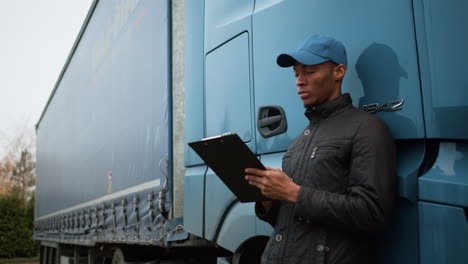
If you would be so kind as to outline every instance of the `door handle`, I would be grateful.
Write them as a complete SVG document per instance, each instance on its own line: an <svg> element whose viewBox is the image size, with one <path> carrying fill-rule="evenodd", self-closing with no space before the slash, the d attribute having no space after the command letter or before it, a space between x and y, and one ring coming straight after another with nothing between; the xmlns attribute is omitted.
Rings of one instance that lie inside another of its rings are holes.
<svg viewBox="0 0 468 264"><path fill-rule="evenodd" d="M269 106L264 106L260 107L258 113L257 128L259 132L262 137L266 138L281 134L287 131L287 124L285 112L281 106L276 106L273 105Z"/></svg>
<svg viewBox="0 0 468 264"><path fill-rule="evenodd" d="M276 122L281 121L282 118L281 115L274 115L276 116L266 117L262 119L259 119L259 126L262 128L269 126L275 123Z"/></svg>

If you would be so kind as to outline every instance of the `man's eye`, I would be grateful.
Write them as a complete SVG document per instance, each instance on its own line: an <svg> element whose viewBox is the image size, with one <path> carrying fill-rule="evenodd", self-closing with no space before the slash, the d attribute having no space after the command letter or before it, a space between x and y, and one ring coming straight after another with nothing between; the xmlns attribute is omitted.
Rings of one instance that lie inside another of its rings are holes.
<svg viewBox="0 0 468 264"><path fill-rule="evenodd" d="M316 71L307 71L306 74L312 74Z"/></svg>

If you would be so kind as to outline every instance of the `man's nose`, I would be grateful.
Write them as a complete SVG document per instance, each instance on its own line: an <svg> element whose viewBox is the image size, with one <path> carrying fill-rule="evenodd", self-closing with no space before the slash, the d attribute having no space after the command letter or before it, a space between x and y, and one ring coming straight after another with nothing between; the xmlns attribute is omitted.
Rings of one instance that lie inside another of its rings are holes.
<svg viewBox="0 0 468 264"><path fill-rule="evenodd" d="M296 86L299 87L303 86L305 83L304 76L302 74L298 74L300 75L297 75L296 80Z"/></svg>

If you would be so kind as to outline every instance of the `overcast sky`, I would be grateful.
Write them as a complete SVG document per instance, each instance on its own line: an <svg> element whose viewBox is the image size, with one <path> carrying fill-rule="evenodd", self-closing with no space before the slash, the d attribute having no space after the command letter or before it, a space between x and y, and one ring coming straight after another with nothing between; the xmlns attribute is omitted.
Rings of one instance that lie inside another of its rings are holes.
<svg viewBox="0 0 468 264"><path fill-rule="evenodd" d="M5 147L18 131L22 130L26 127L32 130L38 120L76 38L93 1L89 0L0 0L1 5L0 14L0 158L4 155Z"/></svg>

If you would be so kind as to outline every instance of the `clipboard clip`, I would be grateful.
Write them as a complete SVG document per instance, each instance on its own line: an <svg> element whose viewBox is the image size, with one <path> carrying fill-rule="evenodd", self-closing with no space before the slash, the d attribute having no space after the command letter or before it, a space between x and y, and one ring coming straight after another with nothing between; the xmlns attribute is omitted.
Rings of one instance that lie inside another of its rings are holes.
<svg viewBox="0 0 468 264"><path fill-rule="evenodd" d="M234 133L230 132L225 132L227 133L224 133L220 135L213 136L205 138L202 139L202 141L210 140L213 139L222 137L231 135Z"/></svg>

